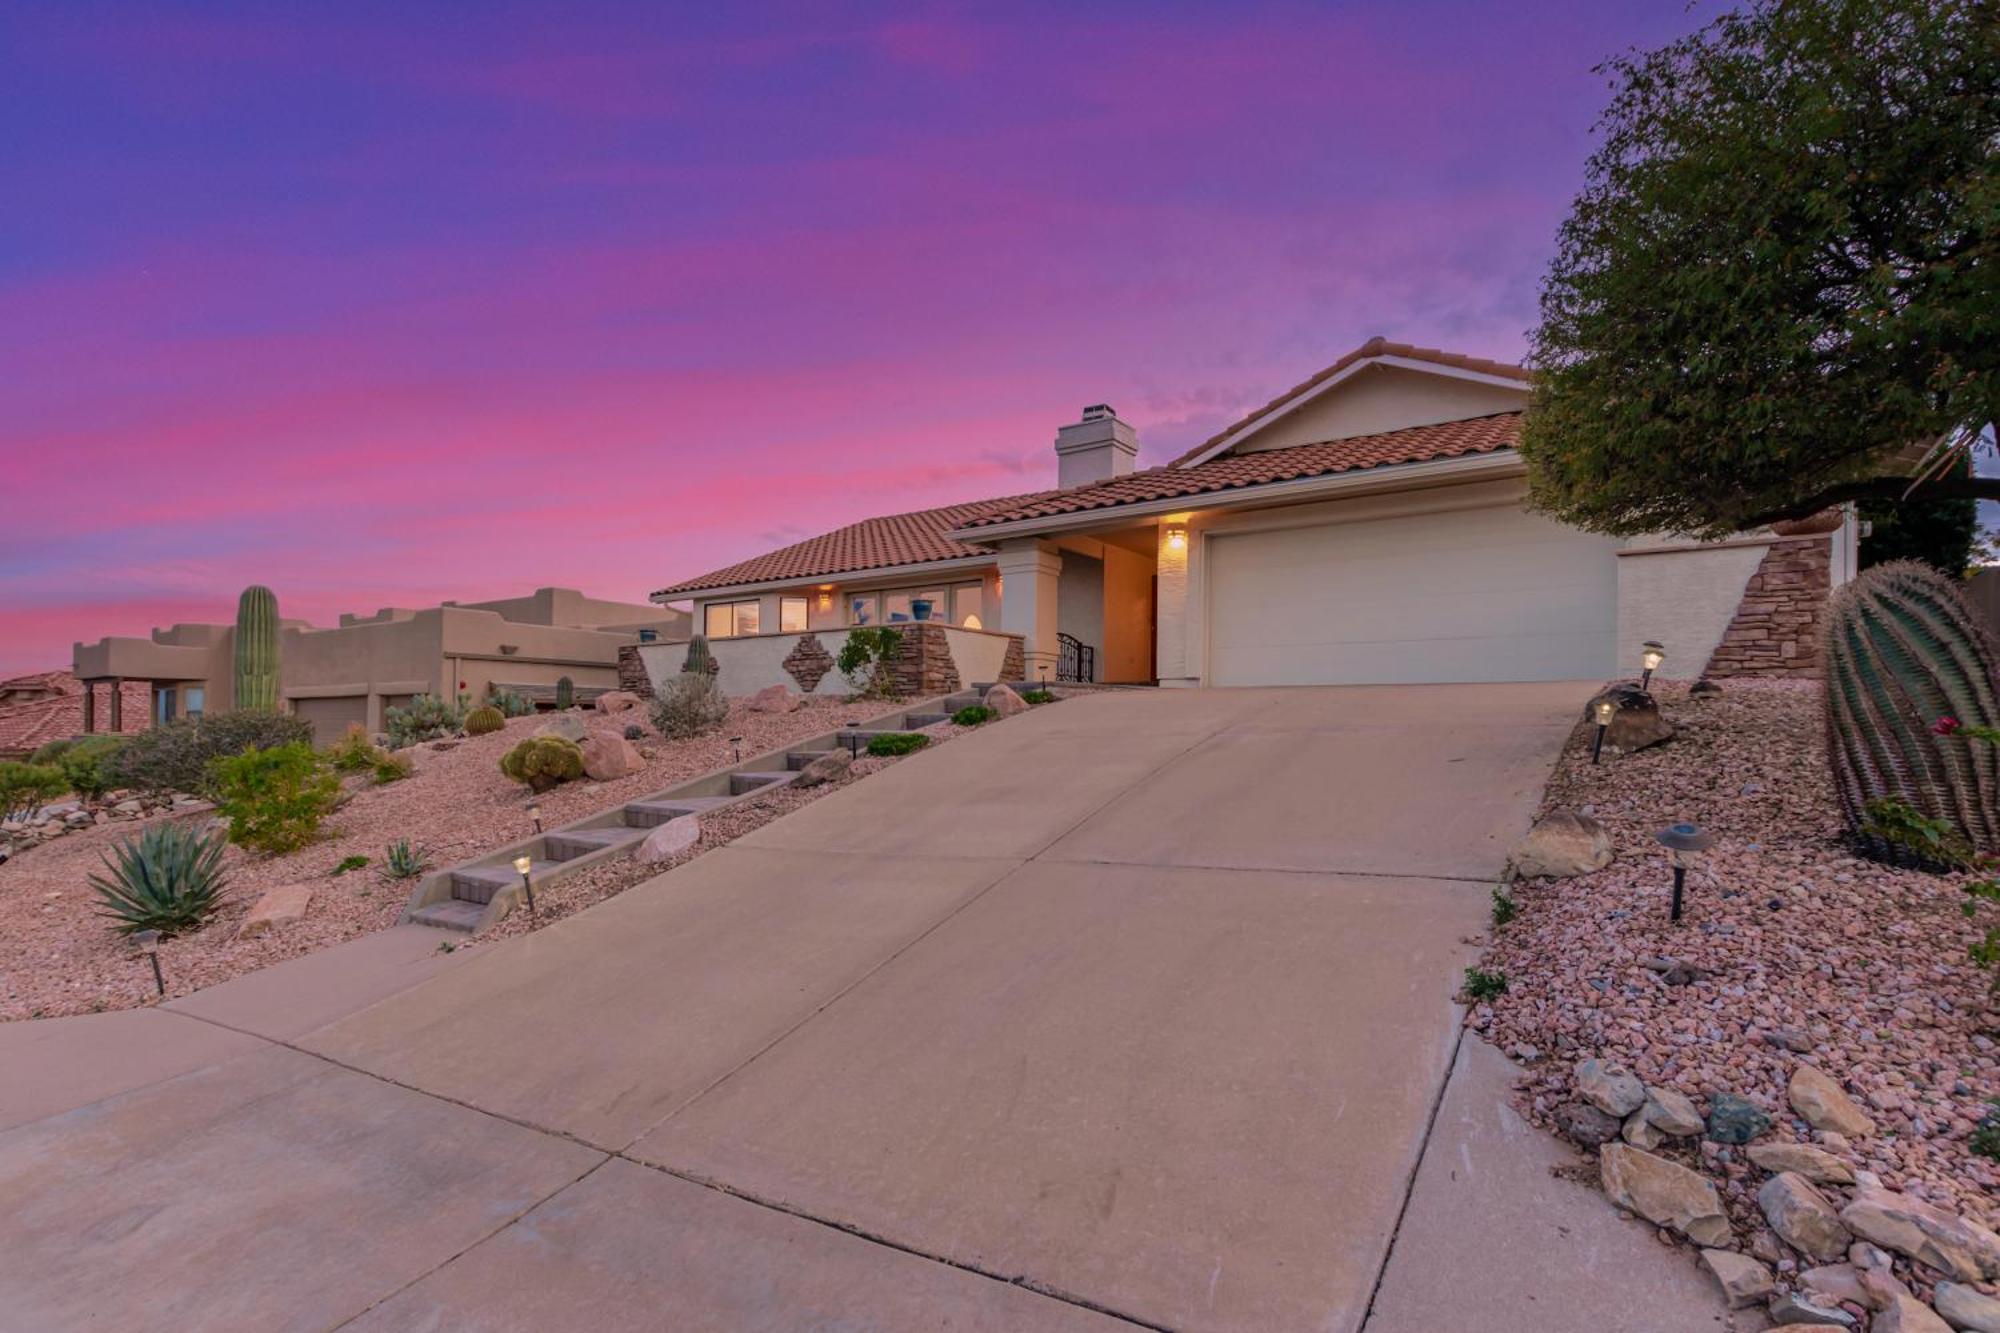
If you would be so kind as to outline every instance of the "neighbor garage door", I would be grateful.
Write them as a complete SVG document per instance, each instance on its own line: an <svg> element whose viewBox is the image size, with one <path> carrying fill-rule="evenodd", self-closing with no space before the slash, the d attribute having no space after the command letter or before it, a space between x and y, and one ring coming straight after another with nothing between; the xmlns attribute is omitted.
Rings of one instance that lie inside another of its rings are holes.
<svg viewBox="0 0 2000 1333"><path fill-rule="evenodd" d="M1212 536L1208 541L1209 680L1218 685L1397 683L1603 679L1613 671L1616 610L1616 543L1504 506Z"/></svg>
<svg viewBox="0 0 2000 1333"><path fill-rule="evenodd" d="M293 702L296 715L313 725L316 744L324 746L336 741L351 724L367 725L367 696L360 695L334 697L297 699Z"/></svg>

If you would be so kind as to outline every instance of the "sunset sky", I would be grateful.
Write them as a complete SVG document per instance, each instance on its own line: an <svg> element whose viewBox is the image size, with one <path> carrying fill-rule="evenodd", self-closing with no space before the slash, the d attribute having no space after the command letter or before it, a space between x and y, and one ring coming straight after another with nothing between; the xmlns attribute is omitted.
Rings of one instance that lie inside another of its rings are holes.
<svg viewBox="0 0 2000 1333"><path fill-rule="evenodd" d="M350 3L338 6L17 4L0 15L0 674L67 664L72 640L228 615L243 584L272 585L285 614L329 623L339 611L504 595L551 582L623 599L854 518L1051 485L1055 427L1104 400L1139 428L1143 464L1161 461L1374 333L1490 356L1516 356L1605 91L1598 60L1687 31L1716 12L1657 0L1391 0L1313 5L1012 3L992 6Z"/></svg>

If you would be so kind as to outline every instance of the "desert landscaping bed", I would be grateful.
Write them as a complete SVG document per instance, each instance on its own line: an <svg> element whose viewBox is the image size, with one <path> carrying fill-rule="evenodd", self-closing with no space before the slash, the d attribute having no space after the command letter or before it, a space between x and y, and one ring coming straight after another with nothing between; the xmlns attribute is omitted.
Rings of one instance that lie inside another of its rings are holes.
<svg viewBox="0 0 2000 1333"><path fill-rule="evenodd" d="M531 716L511 719L501 732L415 746L413 777L384 786L349 778L349 798L329 821L328 836L301 851L277 857L256 856L233 846L225 853L231 887L225 906L201 929L159 945L170 996L184 994L396 923L410 886L378 876L386 845L404 837L426 849L435 867L446 866L528 833L527 789L501 776L498 758L549 719ZM102 1011L150 1003L157 1000L150 971L100 917L86 876L101 869L100 855L141 827L139 821L117 821L73 832L0 863L0 1021ZM738 736L745 758L834 729L855 712L847 701L806 699L792 712L757 712L738 701L723 728L692 740L670 742L651 736L639 743L646 766L623 779L569 782L538 797L545 825L553 828L733 763ZM299 882L316 889L306 918L270 934L238 940L237 928L261 892ZM578 875L578 894L606 895L629 863L622 862ZM644 714L581 712L591 730L618 734ZM559 919L570 892L552 893L542 921ZM349 856L367 856L369 866L337 876L334 869ZM717 819L718 834L748 815ZM170 818L209 820L206 811ZM628 883L660 872L651 866Z"/></svg>
<svg viewBox="0 0 2000 1333"><path fill-rule="evenodd" d="M1588 727L1572 738L1547 789L1543 811L1581 811L1609 831L1617 859L1596 872L1565 879L1520 880L1508 889L1519 914L1499 929L1482 969L1505 974L1507 991L1472 1008L1466 1021L1529 1069L1516 1092L1529 1119L1590 1146L1619 1122L1606 1114L1606 1066L1620 1066L1646 1085L1684 1094L1709 1118L1709 1137L1638 1135L1656 1156L1694 1169L1715 1184L1728 1223L1669 1229L1767 1261L1779 1286L1839 1296L1842 1230L1821 1236L1814 1256L1774 1234L1770 1208L1786 1214L1794 1188L1751 1160L1776 1144L1813 1144L1840 1162L1808 1157L1821 1199L1856 1224L1855 1199L1880 1188L1988 1228L1996 1221L1996 1163L1973 1152L1974 1134L2000 1088L1999 1025L1987 973L1967 956L1982 933L1962 912L1964 875L1935 875L1876 864L1847 851L1828 773L1819 685L1800 681L1729 681L1716 696L1667 685L1654 693L1678 734L1670 741L1591 765ZM1802 1064L1824 1072L1873 1120L1872 1133L1814 1129L1787 1090ZM1690 875L1684 923L1668 922L1672 874L1656 831L1690 820L1716 837L1705 864ZM1897 1255L1894 1276L1927 1300L1940 1277L1969 1278ZM1755 1132L1746 1145L1717 1142L1717 1117L1733 1095L1751 1104L1734 1110ZM2000 1277L2000 1249L1978 1234L1960 1238L1985 1282ZM1932 1327L1876 1314L1876 1327ZM1867 1303L1850 1298L1846 1314L1864 1322Z"/></svg>

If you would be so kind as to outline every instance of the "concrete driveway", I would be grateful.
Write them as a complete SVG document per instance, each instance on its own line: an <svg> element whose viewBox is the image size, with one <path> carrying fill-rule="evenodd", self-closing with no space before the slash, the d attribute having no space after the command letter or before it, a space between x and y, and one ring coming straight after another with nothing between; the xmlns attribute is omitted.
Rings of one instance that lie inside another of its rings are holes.
<svg viewBox="0 0 2000 1333"><path fill-rule="evenodd" d="M914 758L566 923L496 947L358 1012L304 1032L259 1027L272 988L148 1016L230 1044L198 1069L0 1132L0 1308L21 1327L440 1328L1359 1328L1375 1295L1456 1047L1455 985L1486 922L1489 889L1585 693L1577 685L1113 693L1071 700Z"/></svg>

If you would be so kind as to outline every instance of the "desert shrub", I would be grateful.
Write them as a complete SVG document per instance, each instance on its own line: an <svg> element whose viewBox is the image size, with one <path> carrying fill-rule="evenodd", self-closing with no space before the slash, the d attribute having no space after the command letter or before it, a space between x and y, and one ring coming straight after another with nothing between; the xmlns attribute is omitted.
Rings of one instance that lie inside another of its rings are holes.
<svg viewBox="0 0 2000 1333"><path fill-rule="evenodd" d="M635 742L645 739L646 733L644 729L636 724L627 724L623 731L624 739Z"/></svg>
<svg viewBox="0 0 2000 1333"><path fill-rule="evenodd" d="M252 749L216 760L213 772L217 806L230 821L229 840L253 850L280 854L306 845L317 837L323 820L335 809L340 797L339 780L325 760L307 743L299 742L263 750Z"/></svg>
<svg viewBox="0 0 2000 1333"><path fill-rule="evenodd" d="M391 749L404 749L421 742L453 735L463 728L465 713L462 700L455 702L430 694L413 696L408 705L389 709L385 716L385 725Z"/></svg>
<svg viewBox="0 0 2000 1333"><path fill-rule="evenodd" d="M219 757L237 755L247 749L264 750L294 744L311 744L313 736L310 724L292 714L245 710L178 719L129 736L105 766L116 785L155 791L176 791L213 797L211 766Z"/></svg>
<svg viewBox="0 0 2000 1333"><path fill-rule="evenodd" d="M1508 988L1508 981L1504 972L1473 967L1465 970L1464 992L1474 1002L1485 1002L1504 994Z"/></svg>
<svg viewBox="0 0 2000 1333"><path fill-rule="evenodd" d="M69 791L69 784L60 767L53 764L39 764L5 761L0 763L0 818L11 816L60 798Z"/></svg>
<svg viewBox="0 0 2000 1333"><path fill-rule="evenodd" d="M881 733L870 738L866 752L875 757L895 757L909 754L928 745L930 737L917 733Z"/></svg>
<svg viewBox="0 0 2000 1333"><path fill-rule="evenodd" d="M354 773L368 771L381 753L361 723L351 723L342 734L327 750L328 760L336 771L343 773Z"/></svg>
<svg viewBox="0 0 2000 1333"><path fill-rule="evenodd" d="M71 790L81 797L92 800L100 799L116 785L112 761L124 745L124 737L109 735L93 735L74 742L57 759L55 765L62 773Z"/></svg>
<svg viewBox="0 0 2000 1333"><path fill-rule="evenodd" d="M497 688L490 691L486 706L497 710L505 717L509 718L528 715L537 711L532 701L517 692Z"/></svg>
<svg viewBox="0 0 2000 1333"><path fill-rule="evenodd" d="M500 759L501 772L510 779L528 785L532 791L539 793L581 776L583 772L582 750L576 743L557 736L534 736L523 740Z"/></svg>
<svg viewBox="0 0 2000 1333"><path fill-rule="evenodd" d="M836 668L858 694L879 697L892 697L896 691L893 663L901 643L901 632L890 627L858 627L851 630L836 659Z"/></svg>
<svg viewBox="0 0 2000 1333"><path fill-rule="evenodd" d="M411 843L409 839L402 838L386 847L382 875L393 880L405 880L419 877L427 871L430 863L427 849Z"/></svg>
<svg viewBox="0 0 2000 1333"><path fill-rule="evenodd" d="M369 771L375 785L385 785L409 778L413 772L413 761L409 754L378 751L376 759Z"/></svg>
<svg viewBox="0 0 2000 1333"><path fill-rule="evenodd" d="M1504 927L1513 921L1518 915L1518 904L1503 888L1497 887L1491 891L1491 919L1495 929Z"/></svg>
<svg viewBox="0 0 2000 1333"><path fill-rule="evenodd" d="M369 859L366 855L354 854L343 858L331 873L334 878L366 867L369 863Z"/></svg>
<svg viewBox="0 0 2000 1333"><path fill-rule="evenodd" d="M1054 702L1056 697L1052 692L1042 689L1031 689L1023 692L1020 696L1023 700L1031 705L1041 705Z"/></svg>
<svg viewBox="0 0 2000 1333"><path fill-rule="evenodd" d="M1921 868L1948 869L1968 865L1972 853L1964 836L1952 821L1925 815L1910 803L1898 797L1883 797L1864 802L1863 819L1858 830L1861 839L1887 849L1890 860L1913 864Z"/></svg>
<svg viewBox="0 0 2000 1333"><path fill-rule="evenodd" d="M87 877L100 900L100 915L113 919L115 930L125 934L154 929L167 936L199 925L218 906L227 882L221 863L224 839L191 823L163 822L146 827L135 837L122 840L113 853L101 855L107 874Z"/></svg>
<svg viewBox="0 0 2000 1333"><path fill-rule="evenodd" d="M474 709L465 716L464 728L468 736L480 736L503 730L506 723L506 716L498 709L488 705Z"/></svg>
<svg viewBox="0 0 2000 1333"><path fill-rule="evenodd" d="M78 742L78 738L63 738L46 742L29 756L27 762L39 765L52 765L64 756Z"/></svg>
<svg viewBox="0 0 2000 1333"><path fill-rule="evenodd" d="M952 714L951 721L956 725L963 727L977 727L999 716L995 710L983 705L972 705L958 710Z"/></svg>
<svg viewBox="0 0 2000 1333"><path fill-rule="evenodd" d="M680 673L662 687L652 706L652 719L657 730L668 739L685 739L700 735L720 727L728 717L729 703L721 689L718 675L707 672Z"/></svg>

